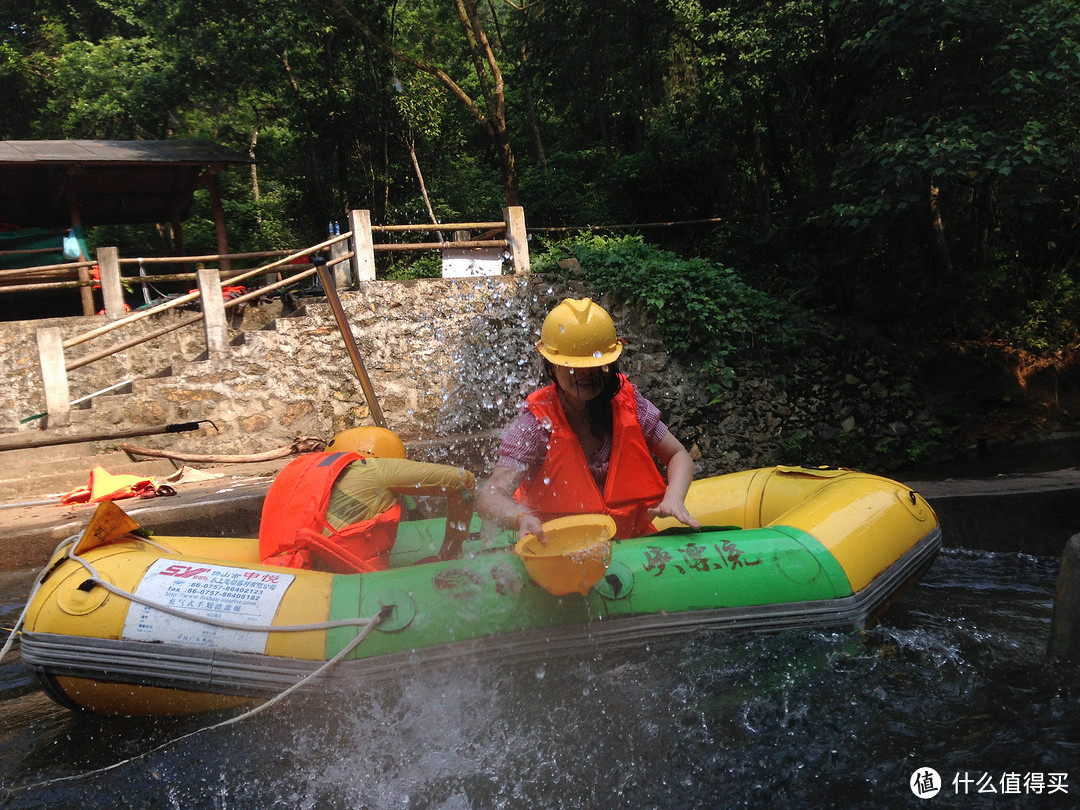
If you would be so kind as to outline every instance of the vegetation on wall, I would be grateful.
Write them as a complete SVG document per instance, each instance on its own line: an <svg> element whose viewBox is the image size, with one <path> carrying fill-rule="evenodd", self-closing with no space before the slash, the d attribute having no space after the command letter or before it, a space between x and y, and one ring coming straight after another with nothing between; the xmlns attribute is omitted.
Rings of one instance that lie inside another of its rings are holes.
<svg viewBox="0 0 1080 810"><path fill-rule="evenodd" d="M784 358L804 349L810 322L809 313L787 301L780 300L747 284L733 269L700 256L688 259L644 242L639 236L610 237L585 234L554 243L533 260L534 272L582 279L597 290L643 306L657 326L669 351L676 355L695 360L701 384L713 398L722 398L739 376L739 369L749 362L781 369Z"/></svg>
<svg viewBox="0 0 1080 810"><path fill-rule="evenodd" d="M889 352L796 301L766 293L746 283L736 271L710 259L684 257L645 242L640 237L581 234L543 245L533 259L533 272L551 281L556 289L585 289L633 304L657 330L666 350L692 375L695 393L703 395L700 406L680 415L682 430L694 435L694 425L703 425L706 432L736 413L737 425L750 436L760 432L763 415L775 408L784 412L765 436L758 436L751 452L771 463L826 465L841 463L863 469L886 470L922 460L952 444L958 433L946 417L939 422L927 412L910 378L911 367L903 353Z"/></svg>

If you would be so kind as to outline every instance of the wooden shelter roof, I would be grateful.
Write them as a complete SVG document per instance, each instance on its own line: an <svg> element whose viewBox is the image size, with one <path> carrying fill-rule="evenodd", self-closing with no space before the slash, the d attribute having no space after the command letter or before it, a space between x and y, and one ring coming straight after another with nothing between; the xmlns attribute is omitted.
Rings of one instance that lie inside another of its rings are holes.
<svg viewBox="0 0 1080 810"><path fill-rule="evenodd" d="M210 175L232 165L252 163L249 156L208 141L192 140L129 141L89 140L56 141L0 141L0 227L7 225L28 228L171 222L185 218L195 189Z"/></svg>

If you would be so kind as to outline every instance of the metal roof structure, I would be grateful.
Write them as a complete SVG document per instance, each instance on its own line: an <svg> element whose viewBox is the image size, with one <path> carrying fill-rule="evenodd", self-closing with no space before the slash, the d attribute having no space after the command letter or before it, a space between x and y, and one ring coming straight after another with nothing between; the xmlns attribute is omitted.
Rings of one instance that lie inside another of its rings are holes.
<svg viewBox="0 0 1080 810"><path fill-rule="evenodd" d="M197 140L120 141L110 140L0 141L0 226L35 228L171 222L178 223L188 212L195 189L229 166L251 164L251 157L212 142Z"/></svg>

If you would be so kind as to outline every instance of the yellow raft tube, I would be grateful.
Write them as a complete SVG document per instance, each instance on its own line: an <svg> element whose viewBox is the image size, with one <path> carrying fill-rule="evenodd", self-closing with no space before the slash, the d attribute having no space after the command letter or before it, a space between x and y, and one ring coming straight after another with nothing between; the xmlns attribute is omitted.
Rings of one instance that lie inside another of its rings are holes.
<svg viewBox="0 0 1080 810"><path fill-rule="evenodd" d="M402 522L387 571L348 575L261 566L257 540L195 537L139 537L136 524L114 504L104 504L81 535L59 550L38 580L27 607L21 642L23 661L48 694L63 705L107 713L179 713L227 707L246 700L267 698L321 675L311 688L326 689L328 680L398 676L419 661L451 660L457 654L519 660L579 649L598 643L627 644L703 629L776 630L792 626L845 631L870 625L931 564L940 547L940 527L931 505L907 486L878 476L841 469L774 467L698 480L689 491L687 506L706 528L693 532L668 519L658 521L658 534L612 542L608 572L586 593L554 596L533 582L514 550L516 533L503 533L487 548L473 535L457 559L435 560L445 527L440 520Z"/></svg>
<svg viewBox="0 0 1080 810"><path fill-rule="evenodd" d="M705 526L733 525L745 529L782 525L799 529L822 543L843 568L855 593L860 591L908 552L913 536L934 535L940 548L940 530L935 512L920 494L901 484L876 475L839 468L820 468L781 466L741 472L694 481L686 498L687 510ZM653 521L659 531L682 525L670 517Z"/></svg>

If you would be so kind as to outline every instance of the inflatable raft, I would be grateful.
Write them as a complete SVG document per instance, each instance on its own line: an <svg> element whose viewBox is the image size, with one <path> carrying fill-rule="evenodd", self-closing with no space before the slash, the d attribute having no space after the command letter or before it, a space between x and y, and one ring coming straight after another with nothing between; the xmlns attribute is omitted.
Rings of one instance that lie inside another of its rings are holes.
<svg viewBox="0 0 1080 810"><path fill-rule="evenodd" d="M606 570L586 592L555 595L532 580L510 532L485 543L472 534L458 559L434 560L443 540L442 520L402 522L387 571L347 575L260 566L256 539L139 536L136 524L114 504L103 504L83 533L62 545L39 577L26 611L21 646L23 661L50 697L66 706L108 713L178 713L224 708L247 700L269 698L301 682L304 688L326 689L328 679L367 679L400 674L415 664L457 656L538 658L596 644L626 644L704 629L778 630L797 626L843 631L868 626L930 565L940 548L940 528L931 506L910 488L885 478L847 470L775 467L696 481L687 499L689 509L707 528L695 532L665 519L656 535L611 542Z"/></svg>

